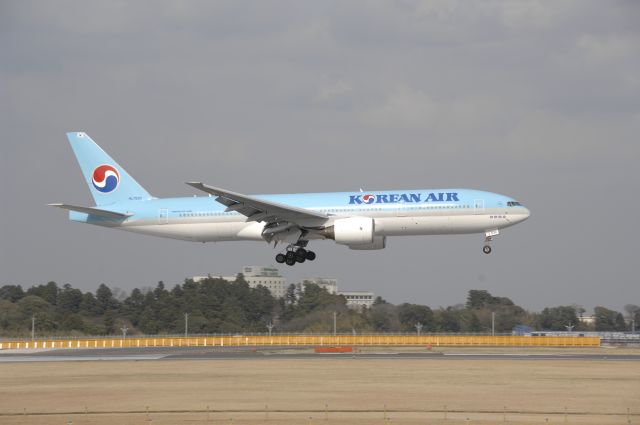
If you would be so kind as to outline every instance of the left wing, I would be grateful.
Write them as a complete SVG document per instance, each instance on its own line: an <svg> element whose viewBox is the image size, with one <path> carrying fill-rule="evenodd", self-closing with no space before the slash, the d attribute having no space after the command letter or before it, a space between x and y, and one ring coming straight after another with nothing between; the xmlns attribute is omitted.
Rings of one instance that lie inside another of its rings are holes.
<svg viewBox="0 0 640 425"><path fill-rule="evenodd" d="M92 215L113 219L118 219L123 220L135 214L131 213L123 213L104 209L95 207L86 207L67 204L59 203L54 203L47 206L51 206Z"/></svg>
<svg viewBox="0 0 640 425"><path fill-rule="evenodd" d="M305 209L275 202L268 201L222 189L206 185L200 182L187 182L187 184L195 188L216 196L216 201L221 203L227 207L226 211L235 211L248 217L248 221L269 222L288 221L300 225L300 221L306 221L323 222L330 218L325 214Z"/></svg>

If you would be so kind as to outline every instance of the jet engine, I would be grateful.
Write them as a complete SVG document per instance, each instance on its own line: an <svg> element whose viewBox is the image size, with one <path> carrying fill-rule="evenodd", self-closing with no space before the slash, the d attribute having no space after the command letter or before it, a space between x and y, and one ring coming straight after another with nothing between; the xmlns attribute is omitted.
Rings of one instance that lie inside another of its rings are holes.
<svg viewBox="0 0 640 425"><path fill-rule="evenodd" d="M374 227L375 229L374 219L367 217L349 217L351 218L338 219L334 221L333 230L333 237L336 243L352 246L365 245L372 244L374 241Z"/></svg>
<svg viewBox="0 0 640 425"><path fill-rule="evenodd" d="M353 250L375 250L384 249L386 246L386 236L374 236L373 242L369 244L353 245L349 245L349 248Z"/></svg>

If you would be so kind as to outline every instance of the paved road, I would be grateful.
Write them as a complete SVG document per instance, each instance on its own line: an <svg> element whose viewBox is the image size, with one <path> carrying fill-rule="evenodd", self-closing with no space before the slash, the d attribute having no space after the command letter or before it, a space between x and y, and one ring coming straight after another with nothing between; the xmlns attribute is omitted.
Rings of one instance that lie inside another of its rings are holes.
<svg viewBox="0 0 640 425"><path fill-rule="evenodd" d="M316 354L309 350L301 351L299 347L295 349L280 349L274 352L272 348L262 350L258 347L244 348L161 347L150 347L146 348L90 349L71 349L42 351L26 350L20 352L0 351L0 363L13 362L89 361L160 360L227 360L231 359L248 360L284 359L288 360L315 359L331 360L336 359L350 359L429 360L531 360L544 361L548 360L627 361L640 361L640 355L631 354L617 355L609 353L595 354L571 353L567 354L485 353L458 353L404 352L396 353L387 351L375 352L332 354Z"/></svg>

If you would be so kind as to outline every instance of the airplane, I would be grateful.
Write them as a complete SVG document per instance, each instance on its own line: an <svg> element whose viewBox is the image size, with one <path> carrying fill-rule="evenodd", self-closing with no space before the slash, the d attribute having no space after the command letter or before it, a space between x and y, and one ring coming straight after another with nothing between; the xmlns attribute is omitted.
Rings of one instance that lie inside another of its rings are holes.
<svg viewBox="0 0 640 425"><path fill-rule="evenodd" d="M511 197L489 192L467 189L436 189L315 193L247 195L193 181L186 183L208 195L202 196L171 198L155 198L148 192L84 132L69 132L67 137L95 202L95 206L81 206L63 203L48 204L69 211L69 220L148 235L197 242L244 241L261 241L275 244L287 244L276 256L276 261L291 266L316 259L316 253L308 249L309 241L330 239L353 250L377 250L386 248L387 237L418 235L471 234L478 233L484 235L483 253L492 253L491 242L503 229L525 221L530 215L530 210Z"/></svg>

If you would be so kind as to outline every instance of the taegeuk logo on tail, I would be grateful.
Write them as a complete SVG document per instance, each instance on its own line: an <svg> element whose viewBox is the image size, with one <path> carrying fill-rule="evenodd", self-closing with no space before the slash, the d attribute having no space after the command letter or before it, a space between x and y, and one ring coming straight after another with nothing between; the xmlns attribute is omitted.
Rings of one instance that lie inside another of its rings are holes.
<svg viewBox="0 0 640 425"><path fill-rule="evenodd" d="M115 190L119 184L120 176L118 170L114 167L110 165L104 164L95 168L92 174L92 183L95 189L103 193L109 193Z"/></svg>

